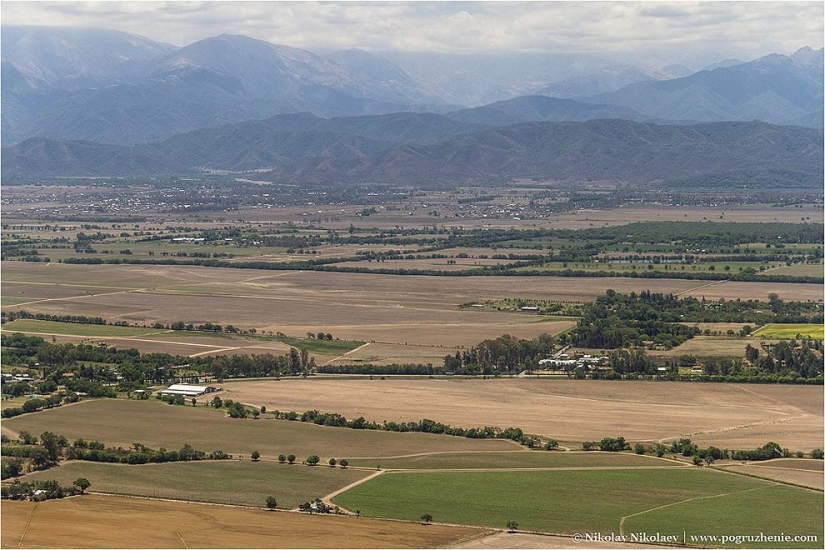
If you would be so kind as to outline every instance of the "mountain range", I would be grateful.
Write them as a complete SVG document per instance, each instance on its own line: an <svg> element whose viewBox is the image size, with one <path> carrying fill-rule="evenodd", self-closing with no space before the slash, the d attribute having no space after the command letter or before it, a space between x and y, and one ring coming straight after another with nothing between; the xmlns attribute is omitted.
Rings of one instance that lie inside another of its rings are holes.
<svg viewBox="0 0 825 550"><path fill-rule="evenodd" d="M2 174L10 180L54 176L132 176L191 173L206 169L263 171L259 178L291 184L380 182L405 184L499 180L520 177L537 177L573 181L604 179L656 184L692 181L698 183L721 182L725 185L820 187L823 179L823 135L821 130L772 125L759 122L723 122L688 125L662 125L611 119L565 122L526 122L500 127L489 127L436 114L410 113L325 119L304 112L191 132L153 143L129 146L34 138L2 151Z"/></svg>
<svg viewBox="0 0 825 550"><path fill-rule="evenodd" d="M177 134L281 114L308 112L326 118L408 112L447 114L451 120L491 127L530 121L576 121L600 118L682 123L729 120L753 120L822 128L823 51L803 48L790 56L776 54L746 63L726 59L710 69L693 73L687 67L671 66L656 70L619 63L600 56L524 55L521 61L443 56L443 63L433 63L433 54L381 56L361 50L347 50L324 55L236 35L220 35L179 47L116 31L46 27L2 27L2 144L13 145L34 137L68 141L87 141L117 145L131 145L164 140ZM509 98L527 95L557 96L553 109L532 107L538 100L480 106L484 98Z"/></svg>

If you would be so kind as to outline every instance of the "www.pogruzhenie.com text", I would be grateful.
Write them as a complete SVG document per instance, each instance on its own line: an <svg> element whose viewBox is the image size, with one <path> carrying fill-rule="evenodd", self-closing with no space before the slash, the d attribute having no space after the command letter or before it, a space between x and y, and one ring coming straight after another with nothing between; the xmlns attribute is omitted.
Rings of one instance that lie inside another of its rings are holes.
<svg viewBox="0 0 825 550"><path fill-rule="evenodd" d="M777 544L790 543L809 543L815 546L819 541L817 535L777 533L764 533L744 535L734 534L690 534L686 532L675 534L657 532L653 533L617 533L613 532L607 533L593 532L589 533L575 533L572 538L575 543L592 542L615 543L647 543L654 544L658 543L673 544L685 543L694 544L748 545L758 543L764 544L769 543Z"/></svg>

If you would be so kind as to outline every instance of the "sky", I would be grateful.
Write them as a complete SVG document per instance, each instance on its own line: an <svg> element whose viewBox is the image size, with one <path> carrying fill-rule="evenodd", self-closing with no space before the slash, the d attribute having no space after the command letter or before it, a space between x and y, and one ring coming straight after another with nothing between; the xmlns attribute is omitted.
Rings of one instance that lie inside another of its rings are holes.
<svg viewBox="0 0 825 550"><path fill-rule="evenodd" d="M561 1L511 2L141 2L124 1L84 2L4 1L0 3L0 21L5 24L81 26L114 29L181 46L221 33L242 34L275 43L321 52L355 47L377 52L386 51L473 53L557 52L610 54L615 59L631 59L652 64L681 63L699 65L712 63L726 57L748 61L769 53L791 53L805 44L818 50L823 44L825 5L822 1L802 2L686 2L565 2Z"/></svg>

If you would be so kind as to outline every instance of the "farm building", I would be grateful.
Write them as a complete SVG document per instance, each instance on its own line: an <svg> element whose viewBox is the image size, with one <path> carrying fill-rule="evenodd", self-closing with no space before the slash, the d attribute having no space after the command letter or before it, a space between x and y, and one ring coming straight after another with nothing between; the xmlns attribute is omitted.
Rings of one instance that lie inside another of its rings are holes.
<svg viewBox="0 0 825 550"><path fill-rule="evenodd" d="M214 393L219 391L222 389L215 386L198 386L186 384L173 384L166 389L159 392L160 395L181 395L185 397L197 397L205 394Z"/></svg>

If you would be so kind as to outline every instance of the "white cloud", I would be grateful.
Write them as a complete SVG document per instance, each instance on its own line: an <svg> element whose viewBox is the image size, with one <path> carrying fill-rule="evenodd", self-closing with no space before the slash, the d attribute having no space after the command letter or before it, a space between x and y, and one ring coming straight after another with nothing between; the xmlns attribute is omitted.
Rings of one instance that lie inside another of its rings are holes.
<svg viewBox="0 0 825 550"><path fill-rule="evenodd" d="M801 46L823 47L823 3L817 2L342 2L2 2L2 23L9 24L63 25L112 28L179 45L223 33L243 34L275 43L302 48L324 50L355 47L376 50L433 51L464 53L494 53L518 51L590 52L673 61L702 57L703 51L749 59L773 52L790 53Z"/></svg>

